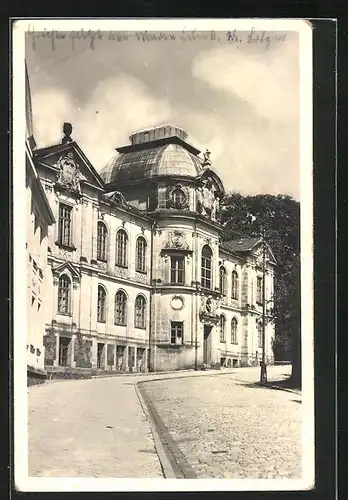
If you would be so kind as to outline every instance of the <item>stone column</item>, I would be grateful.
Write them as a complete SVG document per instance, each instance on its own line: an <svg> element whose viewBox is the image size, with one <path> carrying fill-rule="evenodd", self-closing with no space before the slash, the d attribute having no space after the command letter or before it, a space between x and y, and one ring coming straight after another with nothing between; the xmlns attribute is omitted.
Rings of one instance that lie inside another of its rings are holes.
<svg viewBox="0 0 348 500"><path fill-rule="evenodd" d="M71 354L70 365L73 369L74 368L76 367L76 363L74 357L75 359L75 350L76 334L73 334L71 340Z"/></svg>
<svg viewBox="0 0 348 500"><path fill-rule="evenodd" d="M98 343L97 338L92 338L91 355L92 370L97 368L97 345Z"/></svg>
<svg viewBox="0 0 348 500"><path fill-rule="evenodd" d="M53 366L58 367L59 365L59 334L57 333L55 334L56 340L56 354L55 359L53 365Z"/></svg>

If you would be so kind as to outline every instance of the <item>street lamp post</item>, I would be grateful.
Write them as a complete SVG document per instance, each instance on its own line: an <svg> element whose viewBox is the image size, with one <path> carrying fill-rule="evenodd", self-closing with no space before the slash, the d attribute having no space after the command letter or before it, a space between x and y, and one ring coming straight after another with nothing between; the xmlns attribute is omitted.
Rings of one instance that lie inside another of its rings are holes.
<svg viewBox="0 0 348 500"><path fill-rule="evenodd" d="M263 384L267 382L267 372L265 354L265 335L266 313L266 306L265 287L266 265L266 251L265 234L263 230L262 245L262 357L260 365L260 382Z"/></svg>

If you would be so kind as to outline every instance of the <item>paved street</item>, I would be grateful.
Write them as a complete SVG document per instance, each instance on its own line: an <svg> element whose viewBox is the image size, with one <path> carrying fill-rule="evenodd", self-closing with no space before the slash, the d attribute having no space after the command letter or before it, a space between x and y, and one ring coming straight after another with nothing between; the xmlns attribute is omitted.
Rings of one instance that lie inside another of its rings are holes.
<svg viewBox="0 0 348 500"><path fill-rule="evenodd" d="M149 382L144 385L171 436L198 477L261 478L295 478L300 476L300 396L291 392L254 387L250 382L258 381L258 369L234 369L223 372L208 372L139 376L125 376L76 381L67 381L52 383L28 389L29 407L29 472L30 476L111 477L145 477L160 478L164 476L157 456L149 423L139 402L135 389L135 383L154 378L163 380ZM269 379L276 378L289 371L288 367L269 368Z"/></svg>
<svg viewBox="0 0 348 500"><path fill-rule="evenodd" d="M200 379L194 378L153 382L145 385L146 390L171 435L198 478L210 477L219 478L301 478L300 446L301 398L298 394L277 390L255 387L250 382L257 380L258 369L245 369L234 373ZM271 377L284 373L284 368L279 367L268 370Z"/></svg>
<svg viewBox="0 0 348 500"><path fill-rule="evenodd" d="M29 475L35 476L78 477L116 477L163 478L160 464L155 450L149 424L140 405L133 385L134 381L131 377L68 381L53 383L29 389Z"/></svg>

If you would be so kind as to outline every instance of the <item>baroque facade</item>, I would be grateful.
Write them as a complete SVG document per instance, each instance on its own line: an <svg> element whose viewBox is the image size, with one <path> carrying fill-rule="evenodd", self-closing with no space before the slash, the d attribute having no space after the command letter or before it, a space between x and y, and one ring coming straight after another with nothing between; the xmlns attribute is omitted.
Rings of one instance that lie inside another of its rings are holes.
<svg viewBox="0 0 348 500"><path fill-rule="evenodd" d="M117 156L98 174L76 142L71 139L71 126L65 123L62 143L34 151L34 162L51 209L57 222L48 229L49 317L44 338L46 370L73 369L120 371L161 371L208 366L243 366L259 363L261 356L263 282L265 278L265 298L267 318L272 307L275 259L270 248L259 238L222 241L223 229L218 220L219 205L224 196L224 186L212 167L209 152L200 157L200 151L188 142L186 132L171 125L164 125L134 133L130 138L130 144L117 149ZM265 351L268 362L272 362L271 340L274 334L272 322L267 321L265 328ZM266 264L265 269L261 261L264 254Z"/></svg>

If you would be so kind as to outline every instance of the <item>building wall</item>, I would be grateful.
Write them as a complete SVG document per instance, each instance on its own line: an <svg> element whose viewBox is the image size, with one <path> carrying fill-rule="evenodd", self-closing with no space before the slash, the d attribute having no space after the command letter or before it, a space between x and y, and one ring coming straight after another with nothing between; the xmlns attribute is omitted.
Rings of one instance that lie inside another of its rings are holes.
<svg viewBox="0 0 348 500"><path fill-rule="evenodd" d="M149 331L150 273L150 253L151 223L136 216L123 209L112 206L99 200L98 191L84 187L81 197L73 193L57 192L54 188L55 176L45 170L42 173L44 186L57 221L54 227L50 230L48 238L50 273L51 280L50 285L50 318L46 325L46 365L53 369L58 369L60 365L69 368L82 368L112 370L146 370ZM58 244L59 202L72 206L72 249L66 248ZM58 298L59 278L63 275L67 276L71 284L70 310L68 314L59 314L58 309ZM128 238L128 256L126 268L115 266L116 235L119 229L126 231ZM127 326L114 325L115 295L118 290L123 290L127 297ZM107 257L106 262L97 259L97 226L99 220L107 226ZM140 235L147 241L146 258L146 273L136 271L136 240ZM135 300L138 294L144 295L146 302L146 313L145 328L136 328L134 313ZM98 285L103 287L106 293L106 322L97 321Z"/></svg>
<svg viewBox="0 0 348 500"><path fill-rule="evenodd" d="M28 217L26 230L27 234L26 240L27 252L27 313L28 317L27 348L27 362L28 370L32 376L39 375L44 375L44 351L43 338L45 331L45 325L50 313L47 298L49 295L49 271L47 267L48 220L47 213L47 208L44 206L38 184L38 180L32 167L29 158L27 158L26 173L26 200Z"/></svg>
<svg viewBox="0 0 348 500"><path fill-rule="evenodd" d="M43 166L40 171L42 182L57 222L48 232L47 240L49 259L47 296L51 297L45 334L46 364L49 369L70 368L110 370L147 370L149 364L151 370L158 371L199 367L204 363L210 366L241 366L259 363L261 353L258 343L257 321L262 313L262 307L256 303L256 278L260 273L256 254L243 257L223 251L219 245L220 231L219 226L194 215L165 210L153 221L125 207L112 205L102 197L102 192L91 185L81 184L82 191L79 195L55 189L56 173ZM58 245L59 208L60 202L72 206L72 249ZM69 314L58 314L58 297L59 279L63 274L69 278L71 286L71 300ZM208 244L212 252L212 282L209 291L201 287L201 269L202 249ZM125 326L114 325L115 295L120 288L127 295L127 322ZM116 238L118 230L124 230L128 237L127 267L117 267L115 259ZM185 265L185 279L183 284L173 284L170 279L171 255L183 254ZM98 221L103 222L107 229L107 261L97 260L97 233ZM146 302L146 317L145 328L135 328L134 307L137 294L144 295ZM146 272L136 271L136 240L140 236L146 239ZM102 286L106 293L106 320L102 322L97 320L98 286ZM171 322L183 322L183 342L171 342ZM219 292L219 271L222 264L226 270L226 293L222 297ZM209 297L217 305L212 317L203 315L204 304ZM266 330L266 353L272 361L271 341L273 326L268 324ZM267 301L272 295L273 269L269 266L266 284ZM238 272L238 297L232 298L232 271ZM231 323L233 318L237 320L237 342L231 341ZM225 340L221 342L219 318L225 316ZM190 196L190 211L195 209L194 188ZM136 192L134 198L140 199Z"/></svg>

